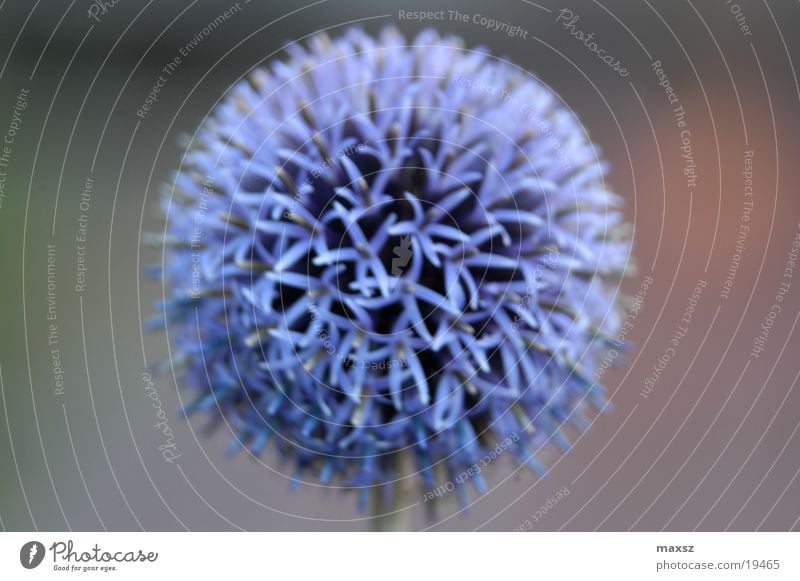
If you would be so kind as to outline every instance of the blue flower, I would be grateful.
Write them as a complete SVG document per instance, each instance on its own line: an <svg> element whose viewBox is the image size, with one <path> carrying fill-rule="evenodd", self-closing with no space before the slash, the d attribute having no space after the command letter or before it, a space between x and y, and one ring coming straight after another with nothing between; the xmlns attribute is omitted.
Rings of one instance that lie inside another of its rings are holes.
<svg viewBox="0 0 800 581"><path fill-rule="evenodd" d="M543 83L517 67L482 50L466 50L459 39L426 30L409 43L394 29L386 29L376 39L354 28L338 39L315 35L306 46L290 45L287 57L239 82L200 127L162 204L166 218L164 278L171 295L163 306L174 358L184 385L198 393L187 411L203 410L224 419L235 433L234 446L259 454L269 439L296 468L295 481L309 478L359 488L364 498L371 487L396 481L400 455L410 455L429 488L475 464L503 440L513 456L541 471L537 450L554 443L567 450L566 424L583 425L587 406L604 407L603 388L592 381L597 362L621 324L615 296L630 253L630 233L623 221L620 198L605 189L606 166L578 120Z"/></svg>

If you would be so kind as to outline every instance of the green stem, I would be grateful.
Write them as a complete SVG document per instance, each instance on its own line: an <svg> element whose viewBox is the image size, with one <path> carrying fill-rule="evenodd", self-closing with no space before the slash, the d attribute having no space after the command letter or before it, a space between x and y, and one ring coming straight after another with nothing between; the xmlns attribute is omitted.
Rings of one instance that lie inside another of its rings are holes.
<svg viewBox="0 0 800 581"><path fill-rule="evenodd" d="M410 454L404 453L398 453L395 457L395 473L399 479L394 484L392 502L388 503L384 502L383 490L379 486L372 494L372 515L370 521L370 530L377 532L407 532L412 530L411 515L412 511L411 507L414 503L413 495L416 490L413 466L411 462Z"/></svg>

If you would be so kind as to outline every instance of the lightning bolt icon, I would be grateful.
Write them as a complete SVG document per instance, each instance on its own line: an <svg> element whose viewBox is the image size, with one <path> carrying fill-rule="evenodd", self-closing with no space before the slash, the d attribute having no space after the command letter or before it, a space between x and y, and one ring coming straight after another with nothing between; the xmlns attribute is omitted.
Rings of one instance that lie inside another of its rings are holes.
<svg viewBox="0 0 800 581"><path fill-rule="evenodd" d="M29 566L33 561L38 552L38 546L35 544L33 544L30 549L29 558L29 564L28 562Z"/></svg>

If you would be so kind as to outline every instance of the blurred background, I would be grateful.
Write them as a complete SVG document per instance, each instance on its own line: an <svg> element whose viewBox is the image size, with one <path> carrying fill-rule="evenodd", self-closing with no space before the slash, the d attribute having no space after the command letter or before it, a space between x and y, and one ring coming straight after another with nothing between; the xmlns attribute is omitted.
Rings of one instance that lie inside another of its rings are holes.
<svg viewBox="0 0 800 581"><path fill-rule="evenodd" d="M354 24L373 32L393 23L409 36L429 26L464 37L467 46L480 45L536 74L574 110L611 163L611 187L627 200L639 272L624 284L628 294L644 293L641 309L629 334L634 348L603 376L615 409L599 417L568 453L544 458L551 471L541 479L501 457L485 474L491 491L482 496L471 490L469 510L442 501L432 521L421 503L407 511L413 528L439 530L800 530L800 401L797 321L800 314L800 271L794 263L800 224L800 93L796 70L800 5L793 2L571 1L567 7L551 0L443 1L324 0L316 2L174 1L5 0L0 5L0 297L0 520L3 530L364 530L370 526L351 495L310 484L290 491L291 468L267 452L257 463L244 455L224 457L230 434L205 430L205 419L178 417L182 394L171 374L147 376L148 366L166 355L165 337L142 329L160 295L159 284L141 277L143 266L159 260L161 250L141 245L139 232L157 230L157 196L182 155L178 137L193 131L226 90L256 65L282 55L282 46L326 28L332 35ZM165 462L153 393L166 411L179 461ZM628 69L624 77L597 58L570 30L582 30ZM164 67L189 48L145 116L136 116ZM457 10L470 17L422 23L400 17L399 11ZM512 37L474 22L476 15L515 25L525 32ZM226 11L230 14L208 35L201 31ZM562 8L572 12L574 29L565 28ZM681 322L692 305L691 323Z"/></svg>

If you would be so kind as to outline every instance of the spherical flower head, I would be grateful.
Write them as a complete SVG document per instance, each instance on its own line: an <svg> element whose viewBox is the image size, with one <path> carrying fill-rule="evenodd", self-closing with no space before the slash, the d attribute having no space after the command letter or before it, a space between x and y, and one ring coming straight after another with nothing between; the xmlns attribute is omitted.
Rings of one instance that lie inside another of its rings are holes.
<svg viewBox="0 0 800 581"><path fill-rule="evenodd" d="M415 470L432 487L499 451L538 468L539 450L553 443L569 448L564 424L580 425L587 404L603 407L602 388L591 380L608 338L617 334L620 322L614 299L630 253L630 238L620 212L621 200L604 187L605 166L578 120L543 83L525 71L482 50L466 50L459 39L425 31L410 42L392 28L374 38L354 28L335 40L321 34L237 84L198 129L163 205L166 216L165 284L171 294L164 316L183 384L199 393L189 410L202 409L225 420L234 434L234 445L258 454L270 438L298 470L293 478L342 483L365 491L405 476L396 469L401 456L415 459ZM483 489L479 473L471 481Z"/></svg>

